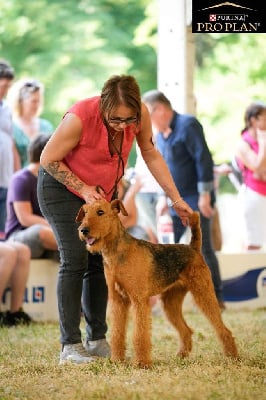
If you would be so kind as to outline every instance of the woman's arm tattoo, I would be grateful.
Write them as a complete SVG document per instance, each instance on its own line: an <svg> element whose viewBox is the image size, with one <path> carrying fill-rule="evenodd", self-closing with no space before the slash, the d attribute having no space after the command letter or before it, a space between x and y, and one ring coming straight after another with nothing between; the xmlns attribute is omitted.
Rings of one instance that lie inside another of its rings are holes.
<svg viewBox="0 0 266 400"><path fill-rule="evenodd" d="M70 171L65 171L59 170L60 166L60 162L56 161L57 162L52 162L48 163L45 167L48 173L61 183L70 188L78 192L80 191L84 184L77 176Z"/></svg>

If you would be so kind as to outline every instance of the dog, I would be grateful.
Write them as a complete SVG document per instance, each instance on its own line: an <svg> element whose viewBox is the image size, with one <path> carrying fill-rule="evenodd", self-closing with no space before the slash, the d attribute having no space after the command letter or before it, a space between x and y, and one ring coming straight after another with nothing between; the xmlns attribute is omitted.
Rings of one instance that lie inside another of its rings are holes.
<svg viewBox="0 0 266 400"><path fill-rule="evenodd" d="M101 253L103 258L104 270L108 291L110 310L111 329L110 333L111 361L124 361L126 348L126 330L130 305L134 319L133 330L133 344L135 356L134 362L140 367L147 368L152 365L151 352L151 314L150 297L160 294L160 298L167 318L179 333L180 342L178 354L182 358L188 356L192 349L192 330L183 319L182 306L185 295L190 291L198 307L205 315L214 328L222 344L225 355L237 358L238 353L235 341L229 329L223 323L219 306L215 294L210 272L201 253L202 242L199 213L194 211L189 220L192 236L190 244L154 244L144 240L137 239L128 234L120 221L119 214L128 215L120 199L109 202L103 199L81 206L75 221L80 223L78 230L79 238L86 243L87 250L92 253Z"/></svg>

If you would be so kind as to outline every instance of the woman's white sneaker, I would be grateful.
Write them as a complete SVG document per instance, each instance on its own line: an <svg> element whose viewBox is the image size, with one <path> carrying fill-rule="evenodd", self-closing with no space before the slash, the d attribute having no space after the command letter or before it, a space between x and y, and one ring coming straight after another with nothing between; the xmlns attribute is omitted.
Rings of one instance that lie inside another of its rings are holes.
<svg viewBox="0 0 266 400"><path fill-rule="evenodd" d="M87 352L84 348L81 342L76 344L68 344L64 345L62 350L60 354L60 358L59 365L70 362L75 364L79 364L88 363L96 361L96 358L94 357L89 356Z"/></svg>

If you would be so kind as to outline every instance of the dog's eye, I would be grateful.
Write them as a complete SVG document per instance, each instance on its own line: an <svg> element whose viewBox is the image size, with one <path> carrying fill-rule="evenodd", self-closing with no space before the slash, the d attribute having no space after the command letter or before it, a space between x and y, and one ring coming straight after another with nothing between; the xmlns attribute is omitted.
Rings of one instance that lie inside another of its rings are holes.
<svg viewBox="0 0 266 400"><path fill-rule="evenodd" d="M97 210L97 215L100 216L104 214L104 211L100 209L101 210Z"/></svg>

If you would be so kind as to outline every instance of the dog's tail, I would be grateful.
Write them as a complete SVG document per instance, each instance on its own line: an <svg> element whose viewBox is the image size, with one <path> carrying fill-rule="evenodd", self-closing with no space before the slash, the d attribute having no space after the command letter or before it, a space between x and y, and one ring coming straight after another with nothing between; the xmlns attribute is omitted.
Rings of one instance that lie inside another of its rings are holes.
<svg viewBox="0 0 266 400"><path fill-rule="evenodd" d="M190 246L196 250L196 251L201 252L202 244L202 235L200 225L200 215L198 211L194 211L192 215L191 215L189 219L189 223L191 230L191 239Z"/></svg>

